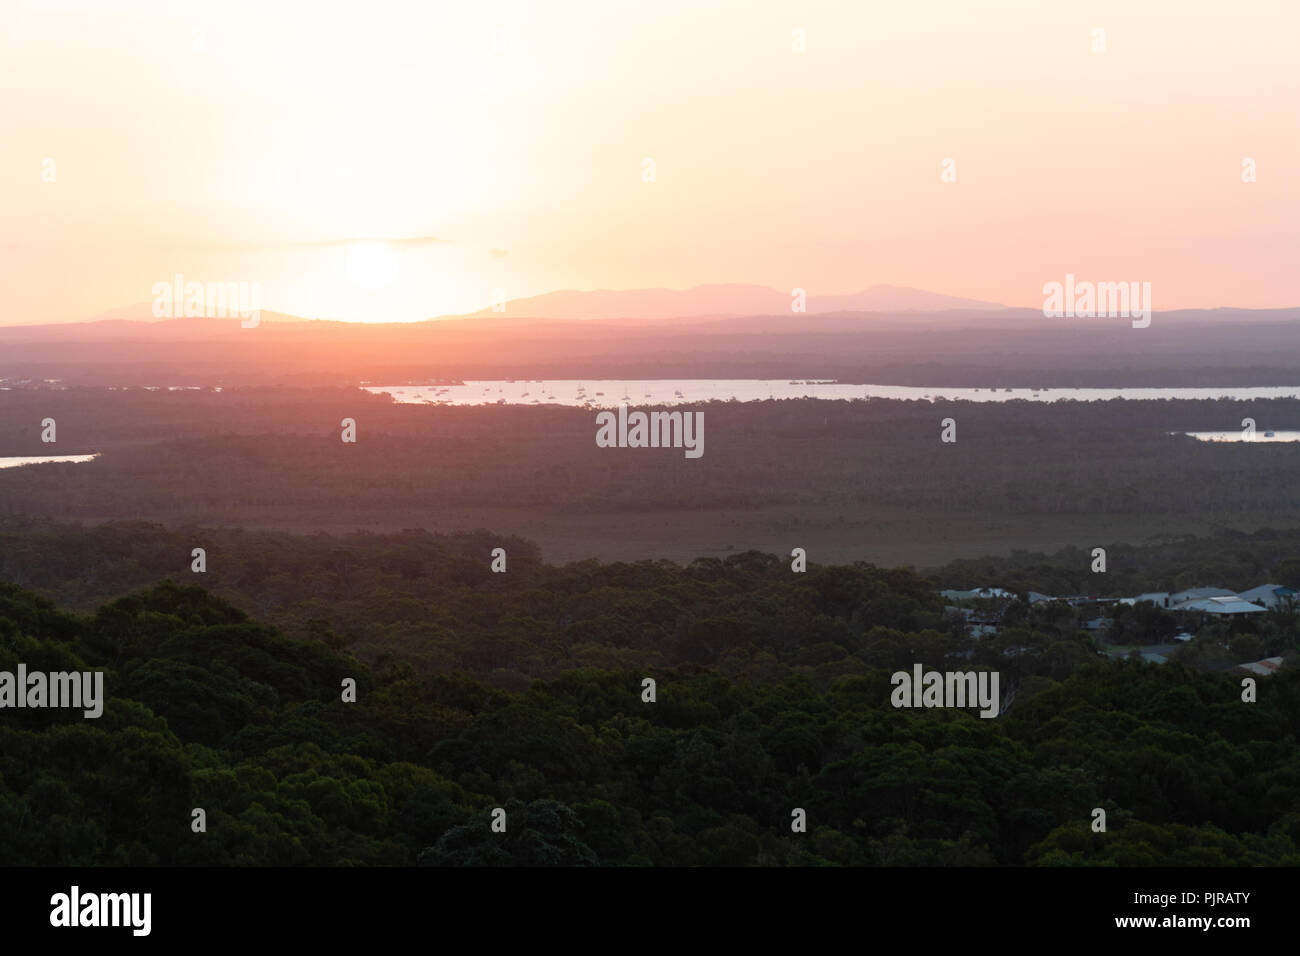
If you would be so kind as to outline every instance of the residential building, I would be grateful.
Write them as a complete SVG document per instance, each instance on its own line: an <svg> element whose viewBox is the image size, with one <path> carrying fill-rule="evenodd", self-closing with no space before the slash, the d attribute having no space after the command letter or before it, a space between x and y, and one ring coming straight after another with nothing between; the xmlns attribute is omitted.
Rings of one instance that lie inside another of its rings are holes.
<svg viewBox="0 0 1300 956"><path fill-rule="evenodd" d="M1201 612L1218 615L1233 615L1257 613L1265 613L1266 609L1259 605L1250 603L1237 596L1233 595L1207 598L1185 602L1177 606L1174 610L1182 611Z"/></svg>
<svg viewBox="0 0 1300 956"><path fill-rule="evenodd" d="M1192 601L1220 597L1238 597L1237 593L1227 588L1211 587L1198 587L1176 592L1170 595L1168 607L1175 610L1180 605Z"/></svg>
<svg viewBox="0 0 1300 956"><path fill-rule="evenodd" d="M1278 671L1283 663L1283 658L1279 656L1277 657L1272 657L1249 663L1238 665L1241 669L1244 669L1261 676L1270 676Z"/></svg>
<svg viewBox="0 0 1300 956"><path fill-rule="evenodd" d="M1120 603L1131 605L1148 601L1162 608L1170 608L1170 596L1169 592L1146 592L1135 597L1120 599Z"/></svg>
<svg viewBox="0 0 1300 956"><path fill-rule="evenodd" d="M1296 601L1298 593L1297 589L1282 585L1272 584L1264 584L1241 593L1240 597L1244 600L1270 609L1285 606Z"/></svg>

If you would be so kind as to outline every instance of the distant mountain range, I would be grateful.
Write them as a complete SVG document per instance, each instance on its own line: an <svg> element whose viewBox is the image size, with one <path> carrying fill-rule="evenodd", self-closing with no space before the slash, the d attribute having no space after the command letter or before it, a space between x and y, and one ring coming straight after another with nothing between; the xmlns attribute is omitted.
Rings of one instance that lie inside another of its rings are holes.
<svg viewBox="0 0 1300 956"><path fill-rule="evenodd" d="M475 312L431 317L428 321L477 319L644 320L651 321L793 315L793 294L758 285L736 284L706 284L689 289L565 290L507 301L503 313L488 308ZM1007 307L999 304L903 287L879 284L855 293L843 295L806 295L804 313L808 315L843 312L904 313L958 311L989 312L1006 311ZM81 321L49 323L26 327L9 316L0 315L0 329L64 327L65 333L111 335L126 331L112 326L123 323L147 323L159 325L177 320L155 318L150 302L141 302L110 309ZM330 321L265 310L260 311L262 323ZM59 338L58 332L48 336L32 331L38 337ZM87 327L99 326L95 333Z"/></svg>
<svg viewBox="0 0 1300 956"><path fill-rule="evenodd" d="M793 295L764 286L741 284L708 284L689 289L565 290L507 301L502 313L487 309L470 313L438 316L419 322L340 323L262 309L260 324L339 324L365 327L426 325L451 323L465 330L483 323L497 330L520 322L526 325L539 320L586 323L600 320L612 326L656 324L676 327L697 322L712 332L757 331L867 331L889 327L1044 328L1053 324L1073 326L1093 320L1045 320L1040 307L1017 307L903 287L880 284L846 295L807 295L803 313L793 311ZM146 334L151 338L195 338L226 325L229 319L156 319L148 301L107 310L84 321L27 325L15 322L16 316L0 314L0 342L121 339ZM1300 317L1300 309L1242 309L1225 307L1156 313L1181 325L1294 322Z"/></svg>
<svg viewBox="0 0 1300 956"><path fill-rule="evenodd" d="M505 308L507 314L540 318L581 319L632 318L639 319L663 319L695 317L791 314L795 294L757 285L737 284L709 284L683 290L662 288L588 291L565 290L508 301ZM1001 304L945 295L917 289L880 284L846 295L806 295L805 312L815 314L847 311L864 312L926 312L950 310L1001 310L1008 307ZM484 316L499 314L486 309L469 315Z"/></svg>
<svg viewBox="0 0 1300 956"><path fill-rule="evenodd" d="M686 290L559 292L509 302L505 310L407 323L366 323L308 319L264 310L257 328L243 328L238 318L154 318L148 302L113 310L87 322L0 327L0 389L54 378L66 384L354 384L507 378L832 378L847 382L938 386L1295 385L1300 364L1300 309L1221 309L1156 312L1149 328L1133 328L1128 318L1046 318L1040 308L1015 308L905 288L877 286L846 296L809 296L806 313L791 312L791 295L760 285L708 285Z"/></svg>

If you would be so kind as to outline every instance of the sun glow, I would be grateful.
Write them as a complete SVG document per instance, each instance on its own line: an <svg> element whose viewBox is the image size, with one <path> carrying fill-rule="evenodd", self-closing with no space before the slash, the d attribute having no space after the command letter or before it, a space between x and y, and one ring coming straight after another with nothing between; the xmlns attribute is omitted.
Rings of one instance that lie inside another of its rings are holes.
<svg viewBox="0 0 1300 956"><path fill-rule="evenodd" d="M346 271L350 280L359 287L372 291L385 288L391 284L397 275L399 266L397 257L389 245L382 242L366 242L352 246L347 256Z"/></svg>
<svg viewBox="0 0 1300 956"><path fill-rule="evenodd" d="M1300 149L1300 125L1277 120L1300 96L1294 53L1300 3L1248 0L1220 17L1221 0L1155 0L1151 3L928 0L924 3L662 3L645 5L589 0L416 3L380 0L364 8L299 0L234 0L219 7L196 0L132 0L105 14L94 0L0 0L0 210L0 324L84 321L116 303L149 303L152 286L181 272L200 281L261 283L266 311L358 321L407 321L490 308L499 288L510 301L557 289L689 287L724 282L823 292L891 284L1037 308L1044 282L1064 274L1149 281L1162 308L1291 306L1300 190L1288 171ZM1109 49L1094 53L1092 29L1104 27ZM1106 209L1126 210L1121 236ZM782 117L784 136L770 136L769 117ZM76 258L77 282L66 282L68 257ZM841 124L842 115L870 116L870 123ZM1059 156L1047 143L1076 142ZM1260 174L1244 182L1243 159Z"/></svg>

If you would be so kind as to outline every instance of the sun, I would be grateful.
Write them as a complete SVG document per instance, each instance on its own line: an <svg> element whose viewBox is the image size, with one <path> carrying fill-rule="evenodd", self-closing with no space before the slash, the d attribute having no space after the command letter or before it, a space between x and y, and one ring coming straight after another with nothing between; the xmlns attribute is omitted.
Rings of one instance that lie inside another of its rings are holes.
<svg viewBox="0 0 1300 956"><path fill-rule="evenodd" d="M382 242L366 242L353 245L347 254L346 271L349 278L356 286L372 291L384 288L391 284L398 271L398 258L389 245Z"/></svg>

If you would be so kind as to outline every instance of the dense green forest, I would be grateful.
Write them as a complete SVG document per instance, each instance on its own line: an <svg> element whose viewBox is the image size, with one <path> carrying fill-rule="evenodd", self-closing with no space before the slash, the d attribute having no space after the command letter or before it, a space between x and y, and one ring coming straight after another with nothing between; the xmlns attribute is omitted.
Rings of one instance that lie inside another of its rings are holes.
<svg viewBox="0 0 1300 956"><path fill-rule="evenodd" d="M1235 427L1249 414L1263 427L1300 428L1300 402L959 403L802 401L707 404L705 456L601 454L587 410L400 406L353 389L235 389L224 393L27 389L0 401L0 454L103 453L96 462L0 470L0 671L103 669L109 701L98 720L63 711L0 709L0 864L308 864L1293 865L1300 862L1300 680L1293 665L1258 680L1258 701L1243 703L1238 663L1300 650L1300 621L1292 610L1204 626L1163 666L1125 659L1127 645L1165 641L1188 621L1155 608L1114 609L1106 629L1083 629L1091 609L1001 601L998 632L976 640L937 592L978 586L1104 596L1205 585L1300 584L1300 487L1294 482L1300 445L1206 445L1168 431ZM899 540L930 538L947 559L962 520L985 555L1004 521L1020 518L1071 544L916 569L833 559L829 535L843 529L852 549L887 533ZM914 666L999 672L1002 711L894 709L889 675ZM608 536L633 540L639 560L543 560L549 542L526 533L525 511L576 526L595 514ZM681 561L654 560L650 527L669 541L697 531L716 553ZM752 517L781 547L727 549ZM469 523L469 506L518 508L517 521ZM1178 536L1142 534L1151 515L1167 515ZM44 416L58 418L58 447L38 442ZM340 418L358 419L358 444L339 442ZM958 443L937 440L943 416L957 417ZM1108 573L1090 573L1093 546L1108 548ZM808 548L808 571L792 573L789 550ZM488 828L494 807L507 810L506 834ZM207 833L191 831L191 809L207 811ZM807 833L791 832L793 809L807 811ZM1107 832L1089 829L1096 807L1107 810ZM358 681L356 702L341 699L344 678ZM506 551L506 573L491 571L494 548ZM642 700L643 679L657 681L657 700Z"/></svg>
<svg viewBox="0 0 1300 956"><path fill-rule="evenodd" d="M1238 674L1106 659L1071 623L1029 615L994 640L974 642L946 629L932 582L910 571L822 565L794 575L784 561L754 553L690 564L544 566L520 550L506 574L491 575L481 540L442 541L412 532L405 552L391 541L321 539L316 553L301 539L246 536L263 563L226 574L237 600L167 581L77 614L14 584L0 584L0 669L104 669L108 701L99 720L64 711L16 709L0 711L0 864L1126 865L1294 865L1300 862L1300 679L1293 668L1259 680L1257 703L1243 703ZM999 670L1008 705L991 721L967 710L898 710L889 705L891 672L913 666ZM95 562L48 545L86 532L47 526L17 563ZM393 653L426 611L436 612L439 638L403 657ZM303 617L307 592L332 588L335 623ZM95 529L158 546L146 526ZM271 609L282 627L262 624L235 605ZM12 570L20 535L9 528L0 550ZM489 830L492 808L507 810L507 833ZM191 832L191 809L207 811L207 833ZM1095 807L1107 810L1107 833L1089 829ZM793 809L807 811L807 833L791 832ZM67 594L82 571L71 566L56 589ZM356 703L341 699L346 677L359 683ZM657 681L657 700L642 700L643 677ZM84 587L111 590L116 584L90 573ZM107 562L103 572L128 577L129 562ZM424 587L432 601L402 594Z"/></svg>
<svg viewBox="0 0 1300 956"><path fill-rule="evenodd" d="M1169 535L1156 542L1140 545L1100 542L1107 550L1107 572L1093 574L1091 550L1071 546L1051 555L1017 550L1009 555L952 561L931 572L932 579L946 588L969 588L997 586L1022 593L1031 590L1051 595L1133 596L1148 591L1174 591L1203 586L1220 586L1239 592L1268 582L1300 588L1300 529L1263 529L1250 534L1226 531L1213 536Z"/></svg>
<svg viewBox="0 0 1300 956"><path fill-rule="evenodd" d="M172 580L198 584L289 637L349 649L366 664L402 663L420 674L465 671L506 690L526 690L532 679L554 677L576 668L648 668L692 663L716 668L727 677L804 675L821 680L854 673L860 665L889 666L898 647L919 642L938 656L997 664L1012 678L1034 674L1059 679L1098 650L1079 625L1098 610L1017 603L999 609L1004 625L996 636L973 643L944 607L939 588L999 586L1025 593L1120 595L1213 584L1241 589L1268 581L1300 585L1300 531L1240 534L1110 549L1108 574L1090 573L1091 555L1071 548L1054 555L1023 555L955 563L924 575L909 570L811 563L807 574L792 573L790 559L754 552L677 564L669 561L544 563L532 542L487 533L440 535L414 530L394 534L298 535L280 532L165 527L138 521L82 527L33 518L0 519L0 579L35 590L66 608L86 613L130 591ZM1294 614L1275 613L1208 627L1205 638L1179 652L1202 667L1230 665L1300 650L1300 627ZM1158 643L1191 623L1165 611L1113 608L1114 632L1097 635L1121 644ZM499 547L506 551L506 573L491 571L491 552ZM192 572L192 550L204 548L206 572Z"/></svg>

